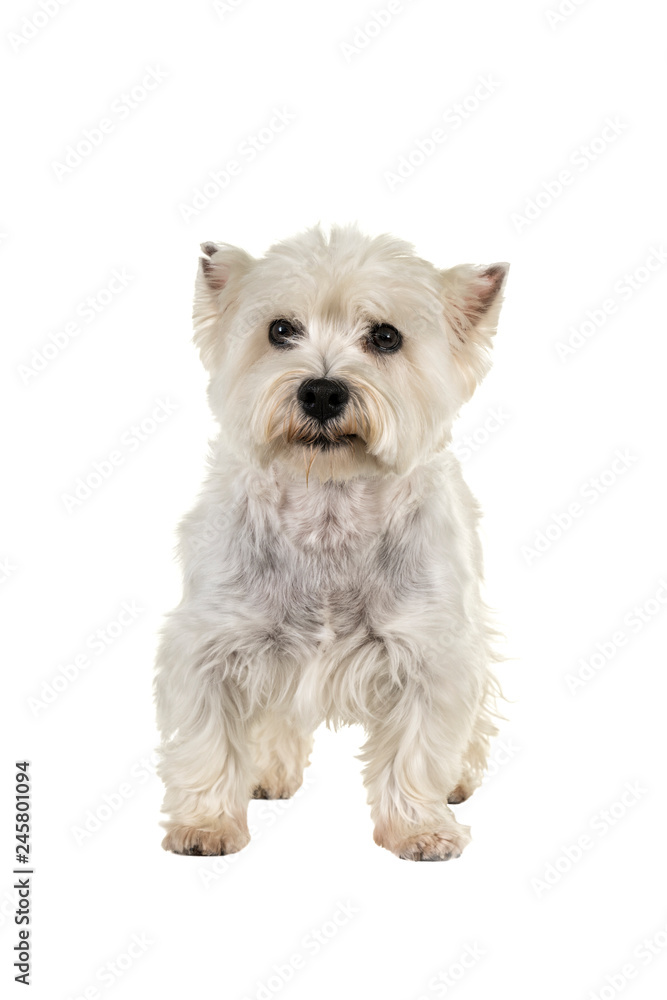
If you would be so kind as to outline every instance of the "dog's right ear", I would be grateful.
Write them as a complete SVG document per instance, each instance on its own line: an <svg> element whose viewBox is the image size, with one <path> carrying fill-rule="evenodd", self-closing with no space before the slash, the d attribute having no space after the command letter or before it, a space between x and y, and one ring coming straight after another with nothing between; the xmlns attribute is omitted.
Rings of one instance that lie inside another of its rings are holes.
<svg viewBox="0 0 667 1000"><path fill-rule="evenodd" d="M211 291L220 292L228 283L234 272L240 273L245 272L254 260L242 249L225 244L219 244L212 242L201 243L200 247L204 256L200 258L200 274L204 282Z"/></svg>
<svg viewBox="0 0 667 1000"><path fill-rule="evenodd" d="M216 368L221 359L225 328L232 318L238 304L243 279L254 263L254 259L242 249L226 244L208 242L200 244L203 255L200 259L196 284L193 316L194 324L194 341L199 350L203 365L211 371Z"/></svg>

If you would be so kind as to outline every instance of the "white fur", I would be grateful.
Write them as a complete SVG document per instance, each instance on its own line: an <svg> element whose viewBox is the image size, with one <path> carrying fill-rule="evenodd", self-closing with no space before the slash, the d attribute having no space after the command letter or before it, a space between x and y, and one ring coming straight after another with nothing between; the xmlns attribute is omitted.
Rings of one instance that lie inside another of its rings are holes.
<svg viewBox="0 0 667 1000"><path fill-rule="evenodd" d="M168 619L159 653L156 686L158 719L163 737L160 773L166 785L166 848L182 853L230 853L248 843L247 804L252 795L290 796L299 786L317 725L363 724L368 735L362 758L377 843L412 859L457 857L469 839L468 828L457 823L446 802L465 799L481 781L487 755L497 685L489 669L493 635L480 594L482 561L476 526L478 511L449 447L453 418L488 368L488 350L497 322L507 265L480 268L466 265L442 271L417 257L409 245L388 236L370 239L351 226L324 234L318 227L276 246L258 261L232 246L204 244L195 297L195 341L210 372L209 401L220 426L201 498L180 526L180 550L184 573L184 598ZM298 440L305 419L295 395L303 379L328 377L345 383L351 392L347 408L331 427L354 438L327 450ZM368 329L383 321L403 333L402 349L384 356L368 348ZM289 349L276 348L268 340L269 323L280 318L299 324L304 334Z"/></svg>

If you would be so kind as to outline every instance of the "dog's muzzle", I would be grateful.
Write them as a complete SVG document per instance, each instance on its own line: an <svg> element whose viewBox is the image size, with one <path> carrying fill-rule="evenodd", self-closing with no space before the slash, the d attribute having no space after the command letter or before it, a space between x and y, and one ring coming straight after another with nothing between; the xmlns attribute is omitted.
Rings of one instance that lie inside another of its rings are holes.
<svg viewBox="0 0 667 1000"><path fill-rule="evenodd" d="M303 411L307 416L316 420L322 424L340 415L343 411L349 399L349 390L343 382L322 378L306 380L298 387L297 398Z"/></svg>

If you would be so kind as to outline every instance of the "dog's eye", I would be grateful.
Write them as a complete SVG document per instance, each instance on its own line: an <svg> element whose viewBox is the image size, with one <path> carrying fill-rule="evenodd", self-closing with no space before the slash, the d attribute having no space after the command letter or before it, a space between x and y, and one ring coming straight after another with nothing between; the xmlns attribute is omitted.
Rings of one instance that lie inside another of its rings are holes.
<svg viewBox="0 0 667 1000"><path fill-rule="evenodd" d="M269 339L272 344L279 347L289 346L292 340L299 336L298 332L291 323L283 319L274 320L270 325L269 330Z"/></svg>
<svg viewBox="0 0 667 1000"><path fill-rule="evenodd" d="M370 341L373 347L383 352L393 352L399 349L402 344L402 336L393 326L386 324L379 324L370 331Z"/></svg>

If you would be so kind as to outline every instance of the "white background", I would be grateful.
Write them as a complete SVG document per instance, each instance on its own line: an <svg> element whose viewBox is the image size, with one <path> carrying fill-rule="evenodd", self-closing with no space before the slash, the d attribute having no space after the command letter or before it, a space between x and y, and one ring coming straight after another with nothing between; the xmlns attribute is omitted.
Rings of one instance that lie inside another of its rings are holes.
<svg viewBox="0 0 667 1000"><path fill-rule="evenodd" d="M13 761L33 761L33 997L182 998L492 998L658 998L667 980L664 681L667 560L664 525L665 274L664 31L649 0L563 3L564 17L549 16L558 3L405 1L386 25L358 32L385 3L237 0L236 4L72 0L47 19L36 2L12 0L2 7L3 176L1 217L3 470L0 607L5 627L0 891L2 980L13 978ZM317 221L358 221L369 233L394 232L439 266L509 259L512 265L492 372L460 418L457 434L466 476L483 507L488 597L508 638L499 675L510 699L489 778L456 816L473 827L473 842L459 861L439 865L402 862L375 846L356 759L360 732L319 733L306 787L292 803L251 803L254 842L234 859L178 858L160 850L160 786L153 771L152 663L162 614L179 601L180 577L172 556L175 524L197 496L211 424L205 401L205 377L190 341L191 295L200 241L222 239L255 253ZM241 173L186 222L183 207L230 158L242 162ZM117 449L124 462L69 513L63 497ZM271 121L275 107L295 117L250 163L239 148ZM386 177L438 127L447 137L399 184ZM114 129L66 172L56 166L105 117ZM135 619L98 655L89 644L98 627L112 632L123 602L136 605ZM167 76L128 113L117 109L151 68ZM150 416L160 400L170 400L173 412L139 443L132 428ZM115 269L132 277L109 304L104 291ZM590 679L572 690L567 680L598 652ZM87 323L80 303L99 294L100 315ZM85 653L88 665L68 680L61 670ZM557 351L588 320L576 350ZM474 98L481 77L493 81L491 96ZM148 943L126 958L134 934ZM79 332L67 341L61 332L74 321ZM572 181L559 190L556 178L566 169ZM324 926L323 946L308 935ZM451 110L465 101L466 121Z"/></svg>

